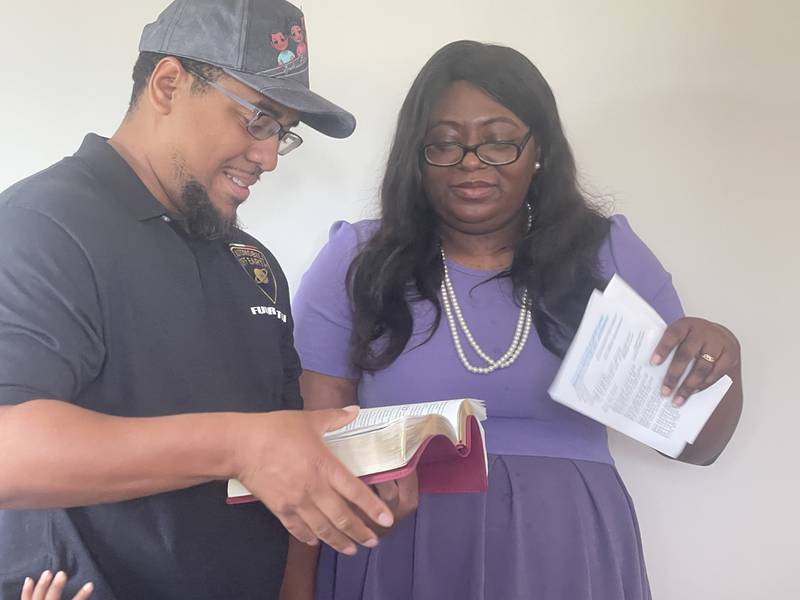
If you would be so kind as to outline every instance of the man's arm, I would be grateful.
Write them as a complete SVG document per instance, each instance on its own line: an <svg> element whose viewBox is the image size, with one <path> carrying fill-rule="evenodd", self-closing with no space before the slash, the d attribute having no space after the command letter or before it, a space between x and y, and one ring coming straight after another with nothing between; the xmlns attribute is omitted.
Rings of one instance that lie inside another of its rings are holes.
<svg viewBox="0 0 800 600"><path fill-rule="evenodd" d="M355 404L357 400L357 381L331 376L303 369L299 382L305 410L313 410L312 414ZM286 569L280 596L281 600L312 600L314 592L315 573L318 561L319 549L315 547L310 547L290 538ZM416 510L418 499L417 475L413 473L402 480L385 482L375 486L376 491L391 510L396 522ZM381 535L389 531L378 524L370 521L369 515L364 515L371 529ZM355 508L356 514L360 510Z"/></svg>
<svg viewBox="0 0 800 600"><path fill-rule="evenodd" d="M151 418L113 417L84 409L70 403L100 373L105 359L104 318L93 263L73 235L48 216L26 208L0 206L0 430L0 508L71 506L117 501L191 486L215 479L239 478L297 538L311 545L320 539L345 552L355 552L354 542L372 545L377 538L351 507L351 503L376 520L392 523L390 511L362 482L350 474L323 445L322 433L348 424L355 414L344 410L324 411L314 414L295 411L254 414L193 414Z"/></svg>
<svg viewBox="0 0 800 600"><path fill-rule="evenodd" d="M228 413L191 414L151 418L128 418L107 416L55 400L33 400L14 406L0 407L0 508L37 508L113 502L183 488L216 479L238 478L273 512L296 538L310 545L321 539L344 553L355 553L355 542L372 547L378 540L354 510L353 506L384 527L392 524L392 516L386 505L334 458L322 442L322 432L343 426L356 415L350 410L332 410L309 413L298 411L250 414Z"/></svg>
<svg viewBox="0 0 800 600"><path fill-rule="evenodd" d="M77 506L120 501L187 487L229 476L234 470L229 441L236 415L207 413L153 418L126 418L109 416L57 400L33 400L17 405L0 407L0 508L41 508Z"/></svg>

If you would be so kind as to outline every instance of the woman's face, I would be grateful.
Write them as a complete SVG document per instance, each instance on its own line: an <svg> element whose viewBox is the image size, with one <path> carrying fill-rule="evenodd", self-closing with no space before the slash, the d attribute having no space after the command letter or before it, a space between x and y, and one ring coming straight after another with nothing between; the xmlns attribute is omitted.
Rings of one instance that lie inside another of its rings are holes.
<svg viewBox="0 0 800 600"><path fill-rule="evenodd" d="M474 152L467 153L461 163L450 167L436 167L423 162L423 186L430 202L444 224L464 233L482 234L500 230L519 218L521 208L536 170L537 148L535 139L530 138L517 161L503 166L490 166L480 161ZM428 131L423 143L458 143L466 147L486 142L508 141L520 143L530 129L511 111L474 84L461 81L454 83L444 91L434 106Z"/></svg>

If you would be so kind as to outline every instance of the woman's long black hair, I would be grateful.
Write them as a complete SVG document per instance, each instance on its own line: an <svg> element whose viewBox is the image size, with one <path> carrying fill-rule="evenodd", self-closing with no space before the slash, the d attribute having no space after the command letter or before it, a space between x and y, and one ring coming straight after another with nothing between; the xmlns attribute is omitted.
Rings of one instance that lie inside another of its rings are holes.
<svg viewBox="0 0 800 600"><path fill-rule="evenodd" d="M553 93L538 69L524 56L511 48L460 40L447 45L434 54L418 74L401 108L381 190L382 218L377 232L357 255L348 272L349 289L354 309L353 362L367 372L388 367L403 351L413 330L410 302L429 301L436 307L436 318L431 336L441 321L441 305L437 294L443 276L437 228L437 217L423 189L420 153L434 104L445 89L455 81L466 81L478 86L529 125L540 152L541 167L532 182L527 199L533 209L534 223L532 230L516 243L511 268L500 275L511 277L518 302L526 288L532 303L534 325L545 347L562 357L575 331L592 290L605 284L598 275L597 250L609 232L608 220L588 202L578 187L574 158L562 128Z"/></svg>

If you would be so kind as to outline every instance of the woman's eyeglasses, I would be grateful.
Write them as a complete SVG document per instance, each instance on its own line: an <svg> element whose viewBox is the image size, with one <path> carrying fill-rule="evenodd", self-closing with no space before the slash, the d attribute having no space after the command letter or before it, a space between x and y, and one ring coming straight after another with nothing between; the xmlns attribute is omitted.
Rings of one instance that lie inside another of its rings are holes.
<svg viewBox="0 0 800 600"><path fill-rule="evenodd" d="M428 164L439 167L447 167L459 165L468 153L473 152L481 162L491 166L501 166L513 163L519 159L525 146L532 136L530 130L519 142L507 141L484 142L479 144L468 146L453 142L427 144L422 149L423 157Z"/></svg>

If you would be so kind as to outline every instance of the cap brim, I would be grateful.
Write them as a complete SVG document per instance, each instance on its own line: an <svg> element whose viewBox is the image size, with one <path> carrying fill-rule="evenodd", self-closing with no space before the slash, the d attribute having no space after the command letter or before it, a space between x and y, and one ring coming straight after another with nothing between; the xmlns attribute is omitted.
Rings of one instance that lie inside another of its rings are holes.
<svg viewBox="0 0 800 600"><path fill-rule="evenodd" d="M288 78L279 78L255 75L229 69L223 69L226 74L250 87L274 101L299 112L301 116L300 120L323 134L336 138L345 138L352 134L356 125L355 117L347 111L313 92L302 84Z"/></svg>

